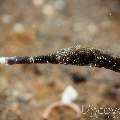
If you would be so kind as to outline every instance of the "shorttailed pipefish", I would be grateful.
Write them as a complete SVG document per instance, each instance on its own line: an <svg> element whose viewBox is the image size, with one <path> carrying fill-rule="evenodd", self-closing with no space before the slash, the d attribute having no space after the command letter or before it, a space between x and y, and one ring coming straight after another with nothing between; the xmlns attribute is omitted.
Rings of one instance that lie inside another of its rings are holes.
<svg viewBox="0 0 120 120"><path fill-rule="evenodd" d="M3 64L13 65L16 64L48 64L59 64L72 65L85 66L102 67L118 72L120 72L120 57L116 56L113 56L113 55L106 52L105 51L93 48L83 47L80 45L78 45L73 47L61 49L57 51L46 55L34 56L23 56L5 57L0 57L0 63Z"/></svg>

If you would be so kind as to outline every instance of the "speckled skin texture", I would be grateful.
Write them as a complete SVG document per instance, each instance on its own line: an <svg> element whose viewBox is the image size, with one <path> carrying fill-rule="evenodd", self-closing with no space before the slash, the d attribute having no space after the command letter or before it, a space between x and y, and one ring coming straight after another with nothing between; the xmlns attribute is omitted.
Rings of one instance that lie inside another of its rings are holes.
<svg viewBox="0 0 120 120"><path fill-rule="evenodd" d="M66 48L59 50L58 51L48 55L44 55L31 57L14 57L8 58L8 63L9 65L16 64L27 64L36 63L34 64L41 63L41 64L43 63L60 64L71 65L88 66L99 67L103 67L107 69L110 69L117 72L120 72L120 58L118 57L112 56L112 55L105 52L101 50L95 49L94 48L82 47L79 45L69 48Z"/></svg>

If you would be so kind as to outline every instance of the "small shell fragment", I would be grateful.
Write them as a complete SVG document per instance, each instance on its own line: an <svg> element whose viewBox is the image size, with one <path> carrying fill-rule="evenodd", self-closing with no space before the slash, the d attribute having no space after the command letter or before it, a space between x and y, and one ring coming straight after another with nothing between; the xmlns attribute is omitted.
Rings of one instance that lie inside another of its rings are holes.
<svg viewBox="0 0 120 120"><path fill-rule="evenodd" d="M62 95L62 100L61 101L65 104L70 104L75 100L77 99L78 94L76 90L71 86L68 86L64 91Z"/></svg>

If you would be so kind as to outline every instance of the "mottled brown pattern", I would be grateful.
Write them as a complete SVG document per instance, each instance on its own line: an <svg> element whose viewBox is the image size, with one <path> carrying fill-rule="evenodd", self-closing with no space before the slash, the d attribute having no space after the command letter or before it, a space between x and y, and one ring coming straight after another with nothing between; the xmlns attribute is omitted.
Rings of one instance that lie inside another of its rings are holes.
<svg viewBox="0 0 120 120"><path fill-rule="evenodd" d="M79 45L69 48L66 48L59 50L58 51L48 55L44 55L31 57L15 57L7 58L8 60L8 64L12 65L13 64L23 64L40 63L45 63L58 64L73 65L88 66L99 67L103 67L107 69L114 70L112 71L120 72L120 58L118 57L112 56L112 55L105 52L101 50L95 49L94 48L82 47Z"/></svg>

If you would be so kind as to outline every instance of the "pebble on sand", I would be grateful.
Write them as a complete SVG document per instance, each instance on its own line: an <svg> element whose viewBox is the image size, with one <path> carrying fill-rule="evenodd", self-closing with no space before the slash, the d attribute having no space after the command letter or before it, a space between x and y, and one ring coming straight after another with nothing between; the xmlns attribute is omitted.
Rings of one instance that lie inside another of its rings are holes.
<svg viewBox="0 0 120 120"><path fill-rule="evenodd" d="M44 1L45 0L32 0L32 1L35 6L39 6L43 5Z"/></svg>
<svg viewBox="0 0 120 120"><path fill-rule="evenodd" d="M1 17L1 19L2 23L7 24L9 24L12 20L12 16L9 14L3 14Z"/></svg>
<svg viewBox="0 0 120 120"><path fill-rule="evenodd" d="M55 13L54 7L48 4L44 5L44 6L42 10L43 14L47 16L53 16Z"/></svg>
<svg viewBox="0 0 120 120"><path fill-rule="evenodd" d="M77 99L78 94L76 90L74 90L76 89L71 86L67 86L69 87L66 87L62 95L62 102L65 104L69 104L73 102L73 101Z"/></svg>
<svg viewBox="0 0 120 120"><path fill-rule="evenodd" d="M24 25L20 23L16 23L15 25L14 23L13 30L15 33L23 33L25 30Z"/></svg>

